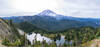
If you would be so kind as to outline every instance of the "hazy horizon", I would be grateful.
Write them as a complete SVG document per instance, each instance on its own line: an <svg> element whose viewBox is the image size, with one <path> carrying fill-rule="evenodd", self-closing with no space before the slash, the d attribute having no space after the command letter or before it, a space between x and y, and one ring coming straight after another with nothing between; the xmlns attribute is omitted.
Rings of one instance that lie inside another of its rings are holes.
<svg viewBox="0 0 100 47"><path fill-rule="evenodd" d="M0 0L0 17L11 16L17 15L15 16L19 15L17 16L22 15L22 16L25 15L33 15L37 13L39 13L47 9L49 9L55 12L55 13L67 16L77 17L86 18L100 18L99 14L100 16L100 0Z"/></svg>

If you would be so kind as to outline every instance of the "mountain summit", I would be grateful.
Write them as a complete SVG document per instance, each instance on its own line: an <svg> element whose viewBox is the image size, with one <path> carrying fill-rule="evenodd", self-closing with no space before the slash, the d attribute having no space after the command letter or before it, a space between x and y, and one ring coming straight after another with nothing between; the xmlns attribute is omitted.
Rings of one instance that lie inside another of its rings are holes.
<svg viewBox="0 0 100 47"><path fill-rule="evenodd" d="M42 28L43 30L52 31L59 31L71 28L75 28L87 26L95 27L99 27L100 26L99 22L100 24L100 20L98 19L94 19L82 18L70 17L58 14L57 14L54 12L50 10L44 10L44 11L36 15L32 16L25 16L17 17L3 18L6 19L11 19L14 21L12 22L18 23L22 23L23 26L23 22L28 22L37 27L38 28ZM33 28L33 27L34 26L30 27ZM30 24L29 26L31 26ZM27 25L26 27L28 27ZM26 25L26 24L25 23L25 25ZM30 28L29 29L30 31Z"/></svg>
<svg viewBox="0 0 100 47"><path fill-rule="evenodd" d="M54 12L50 10L45 10L43 11L37 15L48 16L54 16L58 15Z"/></svg>

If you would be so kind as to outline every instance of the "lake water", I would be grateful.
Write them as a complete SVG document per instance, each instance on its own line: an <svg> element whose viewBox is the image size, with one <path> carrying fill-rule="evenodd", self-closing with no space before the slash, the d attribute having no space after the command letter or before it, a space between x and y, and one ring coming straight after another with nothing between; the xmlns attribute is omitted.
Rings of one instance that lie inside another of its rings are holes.
<svg viewBox="0 0 100 47"><path fill-rule="evenodd" d="M47 37L43 36L40 34L33 33L31 34L27 34L27 38L31 43L32 45L33 43L33 39L34 41L36 37L36 40L42 42L44 40L49 44L53 42L54 40L51 39ZM56 40L55 43L56 41L57 46L64 44L64 42L66 42L67 45L67 41L65 41L65 40L65 36L61 36L60 40ZM72 44L72 41L70 41L69 44Z"/></svg>
<svg viewBox="0 0 100 47"><path fill-rule="evenodd" d="M52 40L51 39L44 36L39 35L41 34L31 33L33 34L27 34L27 38L31 43L32 44L33 44L33 40L37 39L36 40L41 42L43 42L41 41L46 40L47 43L52 43Z"/></svg>
<svg viewBox="0 0 100 47"><path fill-rule="evenodd" d="M37 34L33 32L32 34L26 34L27 39L29 40L32 45L34 43L32 42L36 39L38 41L42 42L43 40L47 41L45 42L49 44L51 43L55 40L53 40L47 37L43 36L40 34L39 33ZM65 40L65 36L61 36L60 40L56 40L55 43L56 41L57 46L64 44L65 41L67 45L69 43ZM19 29L18 30L21 35L24 35L24 31ZM72 41L70 41L69 44L72 44Z"/></svg>

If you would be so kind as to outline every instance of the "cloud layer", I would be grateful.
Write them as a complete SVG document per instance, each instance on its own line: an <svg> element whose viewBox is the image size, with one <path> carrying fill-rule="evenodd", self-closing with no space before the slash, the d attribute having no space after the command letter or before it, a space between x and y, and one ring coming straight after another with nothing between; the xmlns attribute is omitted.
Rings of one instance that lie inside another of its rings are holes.
<svg viewBox="0 0 100 47"><path fill-rule="evenodd" d="M65 15L77 17L87 17L91 18L89 17L96 18L100 18L100 0L59 0L59 1L61 8L61 10L62 8L65 13Z"/></svg>
<svg viewBox="0 0 100 47"><path fill-rule="evenodd" d="M39 0L0 0L0 16L9 16L15 13L25 12L29 12L27 13L31 12L35 12L40 13L38 12L42 11L46 9L49 9L54 11L59 14L62 14L66 16L81 17L85 18L83 17L90 18L100 18L100 0L41 0L43 1Z"/></svg>

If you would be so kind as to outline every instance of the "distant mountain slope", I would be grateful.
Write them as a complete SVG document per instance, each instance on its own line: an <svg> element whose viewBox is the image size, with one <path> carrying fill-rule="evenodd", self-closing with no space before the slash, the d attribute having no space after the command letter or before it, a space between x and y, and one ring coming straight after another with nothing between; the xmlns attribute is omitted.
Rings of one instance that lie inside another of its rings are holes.
<svg viewBox="0 0 100 47"><path fill-rule="evenodd" d="M20 21L24 21L22 22L26 21L33 24L34 25L39 28L40 28L50 31L59 31L70 28L79 27L83 26L85 24L79 21L71 20L61 19L63 20L58 20L52 17L48 16L39 16L35 15L37 16L32 16L18 17L19 22ZM13 19L15 23L16 22L18 22L16 20L18 19Z"/></svg>
<svg viewBox="0 0 100 47"><path fill-rule="evenodd" d="M23 30L28 33L30 33L35 30L43 30L39 28L38 28L32 24L28 22L20 22L22 23L18 23L17 27Z"/></svg>
<svg viewBox="0 0 100 47"><path fill-rule="evenodd" d="M25 22L25 21L30 23L36 26L36 27L50 31L59 31L70 28L74 28L79 27L86 26L99 27L100 25L100 19L84 18L80 18L72 17L65 16L58 14L57 14L50 10L46 10L36 15L32 16L27 16L13 17L7 17L3 19L11 19L14 21L12 22L18 23Z"/></svg>

